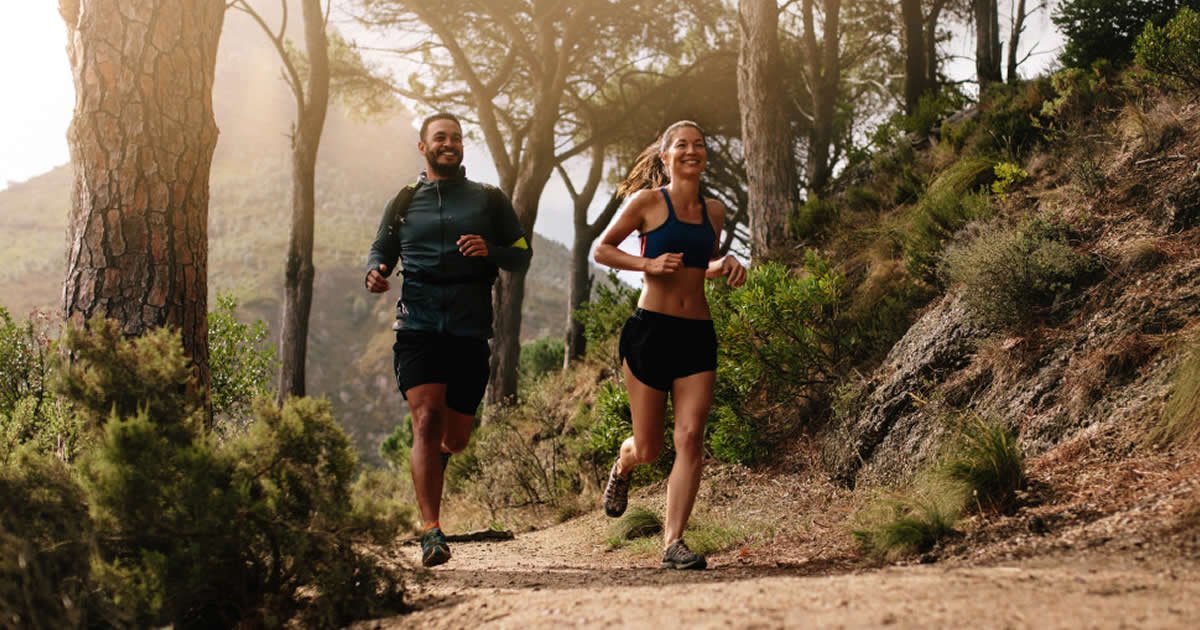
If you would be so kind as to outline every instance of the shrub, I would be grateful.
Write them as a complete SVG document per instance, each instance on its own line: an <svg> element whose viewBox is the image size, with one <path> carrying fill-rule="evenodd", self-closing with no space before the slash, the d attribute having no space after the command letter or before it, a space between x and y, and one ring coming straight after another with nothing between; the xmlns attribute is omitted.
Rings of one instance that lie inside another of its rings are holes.
<svg viewBox="0 0 1200 630"><path fill-rule="evenodd" d="M251 324L241 323L236 316L237 302L231 295L218 295L216 309L208 313L209 337L209 361L212 384L211 404L214 416L242 423L254 399L270 393L270 383L276 367L275 349L268 341L266 324L260 319Z"/></svg>
<svg viewBox="0 0 1200 630"><path fill-rule="evenodd" d="M409 462L409 454L413 443L412 422L412 413L406 413L404 418L382 442L380 446L380 455L386 463L395 468L407 469Z"/></svg>
<svg viewBox="0 0 1200 630"><path fill-rule="evenodd" d="M1042 78L1018 85L993 84L981 99L979 119L972 137L967 143L967 153L978 155L1002 155L1006 160L1017 161L1043 139L1044 131L1038 116L1044 105L1045 100L1054 96L1050 83Z"/></svg>
<svg viewBox="0 0 1200 630"><path fill-rule="evenodd" d="M850 353L850 340L839 312L842 302L844 279L828 261L810 251L806 255L803 273L793 273L779 264L770 263L751 268L744 286L734 292L713 282L708 285L709 301L720 344L718 403L740 408L747 400L760 396L766 400L790 404L798 398L819 399L825 387L836 379Z"/></svg>
<svg viewBox="0 0 1200 630"><path fill-rule="evenodd" d="M1067 40L1061 57L1065 66L1085 68L1102 58L1123 65L1132 59L1135 40L1148 23L1161 26L1182 7L1200 9L1200 0L1063 0L1052 15L1052 20Z"/></svg>
<svg viewBox="0 0 1200 630"><path fill-rule="evenodd" d="M1011 187L1023 181L1028 178L1028 173L1018 165L1010 162L1002 162L995 165L994 169L995 179L991 185L991 190L995 194L1003 201L1007 200L1007 194Z"/></svg>
<svg viewBox="0 0 1200 630"><path fill-rule="evenodd" d="M50 351L50 342L45 331L34 326L33 322L16 323L6 309L0 306L0 414L11 413L19 401L30 398L40 402L46 394Z"/></svg>
<svg viewBox="0 0 1200 630"><path fill-rule="evenodd" d="M830 201L821 199L815 194L809 194L804 203L799 205L789 217L791 235L797 240L801 241L818 239L828 228L837 217L837 207Z"/></svg>
<svg viewBox="0 0 1200 630"><path fill-rule="evenodd" d="M1158 26L1153 22L1147 23L1145 29L1138 37L1134 49L1138 64L1150 71L1182 85L1191 91L1200 91L1200 13L1185 6L1163 26Z"/></svg>
<svg viewBox="0 0 1200 630"><path fill-rule="evenodd" d="M1072 184L1084 194L1093 197L1104 191L1107 185L1107 179L1100 166L1092 157L1084 157L1071 163L1068 168L1068 172Z"/></svg>
<svg viewBox="0 0 1200 630"><path fill-rule="evenodd" d="M1163 446L1173 443L1187 443L1195 441L1200 435L1200 344L1193 344L1186 358L1173 375L1171 396L1163 410L1158 424L1150 435L1151 442Z"/></svg>
<svg viewBox="0 0 1200 630"><path fill-rule="evenodd" d="M915 110L911 115L905 116L901 119L901 128L908 132L924 136L929 134L940 122L950 114L962 108L966 103L966 97L954 86L948 86L936 93L928 93L921 96Z"/></svg>
<svg viewBox="0 0 1200 630"><path fill-rule="evenodd" d="M576 316L583 326L585 336L589 348L616 336L626 320L635 310L640 291L621 282L614 272L609 272L609 283L596 283L594 295L591 300L580 307L576 312Z"/></svg>
<svg viewBox="0 0 1200 630"><path fill-rule="evenodd" d="M538 379L546 374L556 372L562 369L565 350L565 345L562 339L551 337L544 337L522 345L519 360L519 370L521 382L529 383Z"/></svg>
<svg viewBox="0 0 1200 630"><path fill-rule="evenodd" d="M541 505L556 506L568 488L567 460L565 446L558 428L552 415L527 403L521 407L508 407L493 411L488 422L477 432L471 449L474 462L456 461L452 458L451 463L473 464L461 483L468 495L487 507L493 520L505 509ZM523 432L521 427L530 425L533 431ZM529 433L535 433L540 439L532 439Z"/></svg>
<svg viewBox="0 0 1200 630"><path fill-rule="evenodd" d="M957 442L943 464L943 473L947 479L964 484L967 496L980 508L1008 514L1017 506L1017 492L1024 489L1026 482L1023 453L1017 443L1016 435L1004 425L993 420L987 420L974 414L967 414Z"/></svg>
<svg viewBox="0 0 1200 630"><path fill-rule="evenodd" d="M991 227L966 244L951 246L945 254L942 271L949 282L963 284L965 299L984 322L999 326L1010 326L1052 314L1073 293L1091 281L1100 267L1093 257L1078 253L1067 243L1067 232L1062 226L1035 219L1018 227Z"/></svg>
<svg viewBox="0 0 1200 630"><path fill-rule="evenodd" d="M744 417L728 405L719 405L712 410L706 428L708 444L714 458L722 462L749 464L761 460L766 453L766 445L763 433L756 427L754 422Z"/></svg>
<svg viewBox="0 0 1200 630"><path fill-rule="evenodd" d="M627 394L624 388L614 381L605 381L598 391L591 415L591 423L587 431L587 438L582 455L583 459L602 471L607 476L608 470L619 454L621 445L633 433L631 412ZM664 420L664 444L663 451L655 462L648 466L640 466L635 469L633 477L634 484L643 485L665 477L669 472L674 459L674 448L671 436L672 420L669 413Z"/></svg>
<svg viewBox="0 0 1200 630"><path fill-rule="evenodd" d="M915 277L928 281L937 281L936 270L939 258L947 242L970 221L988 217L992 210L988 197L985 193L958 191L947 186L945 189L933 190L912 209L908 228L902 237L905 258L908 269ZM992 172L989 165L986 172Z"/></svg>
<svg viewBox="0 0 1200 630"><path fill-rule="evenodd" d="M957 488L932 486L909 495L894 495L878 497L854 515L852 534L866 552L881 559L894 560L910 554L927 552L943 539L954 532L953 526L960 516L963 502L961 491Z"/></svg>

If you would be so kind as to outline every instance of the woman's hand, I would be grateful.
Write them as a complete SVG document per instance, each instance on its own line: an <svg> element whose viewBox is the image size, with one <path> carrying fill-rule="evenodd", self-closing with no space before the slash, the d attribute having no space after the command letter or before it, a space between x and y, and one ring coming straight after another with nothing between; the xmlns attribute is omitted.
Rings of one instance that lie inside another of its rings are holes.
<svg viewBox="0 0 1200 630"><path fill-rule="evenodd" d="M738 260L732 256L726 255L722 261L721 266L721 273L727 280L728 285L734 288L740 287L745 283L747 275L746 270Z"/></svg>
<svg viewBox="0 0 1200 630"><path fill-rule="evenodd" d="M664 275L672 273L679 269L682 264L682 253L665 253L653 259L648 260L643 271L648 275Z"/></svg>

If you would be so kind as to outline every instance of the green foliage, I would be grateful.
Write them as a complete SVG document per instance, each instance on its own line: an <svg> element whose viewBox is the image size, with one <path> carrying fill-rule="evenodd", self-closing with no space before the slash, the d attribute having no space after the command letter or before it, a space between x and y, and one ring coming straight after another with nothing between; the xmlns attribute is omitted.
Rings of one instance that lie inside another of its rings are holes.
<svg viewBox="0 0 1200 630"><path fill-rule="evenodd" d="M1061 127L1069 126L1072 121L1082 119L1093 113L1096 107L1101 103L1107 88L1107 81L1102 66L1092 70L1085 70L1077 68L1067 68L1050 75L1050 83L1053 90L1052 96L1044 100L1038 114L1043 120L1040 126Z"/></svg>
<svg viewBox="0 0 1200 630"><path fill-rule="evenodd" d="M900 126L904 131L922 136L927 135L935 128L949 115L963 107L966 103L966 97L954 86L948 86L936 93L928 93L921 96L916 109L912 114L901 118Z"/></svg>
<svg viewBox="0 0 1200 630"><path fill-rule="evenodd" d="M6 506L0 513L0 626L7 628L79 628L102 622L103 610L93 592L89 559L94 548L87 504L82 490L66 464L54 457L23 449L6 464L0 464L0 504Z"/></svg>
<svg viewBox="0 0 1200 630"><path fill-rule="evenodd" d="M236 317L237 301L229 294L218 295L216 309L208 313L209 337L209 361L212 384L211 402L214 416L226 418L237 418L245 416L255 398L270 394L270 383L276 366L275 349L267 340L266 323L258 319L252 324L241 323Z"/></svg>
<svg viewBox="0 0 1200 630"><path fill-rule="evenodd" d="M519 365L520 380L525 384L537 380L546 374L561 371L565 350L565 345L562 339L554 337L545 337L523 344L520 350Z"/></svg>
<svg viewBox="0 0 1200 630"><path fill-rule="evenodd" d="M799 205L794 212L789 215L790 229L794 238L801 241L817 239L831 226L837 216L837 208L832 202L822 199L815 194L810 194L803 204Z"/></svg>
<svg viewBox="0 0 1200 630"><path fill-rule="evenodd" d="M1093 197L1104 191L1107 185L1107 178L1097 162L1090 157L1084 157L1071 164L1068 168L1071 183L1085 195Z"/></svg>
<svg viewBox="0 0 1200 630"><path fill-rule="evenodd" d="M954 532L953 526L960 516L963 501L960 489L949 487L931 487L910 495L895 495L881 497L871 502L855 515L852 533L866 552L881 559L894 560L907 555L929 551L940 541Z"/></svg>
<svg viewBox="0 0 1200 630"><path fill-rule="evenodd" d="M617 458L622 443L633 434L631 411L626 390L615 381L606 381L600 386L592 411L585 444L581 448L581 456L603 470L606 476L610 465ZM669 414L664 420L664 448L658 459L649 466L640 466L635 469L633 477L634 484L646 484L665 477L669 472L674 460L674 449L671 437L672 419Z"/></svg>
<svg viewBox="0 0 1200 630"><path fill-rule="evenodd" d="M1165 77L1170 81L1177 82L1192 91L1200 91L1200 13L1185 6L1164 26L1157 26L1152 22L1146 25L1145 30L1139 35L1134 47L1137 63L1149 71Z"/></svg>
<svg viewBox="0 0 1200 630"><path fill-rule="evenodd" d="M1163 410L1158 424L1150 435L1150 442L1163 446L1173 443L1190 443L1200 438L1200 343L1194 343L1188 351L1186 358L1173 375L1171 396Z"/></svg>
<svg viewBox="0 0 1200 630"><path fill-rule="evenodd" d="M895 204L909 203L917 200L924 191L926 183L920 173L916 170L917 156L910 140L894 123L885 123L877 128L872 134L871 146L875 148L871 155L871 169L874 173L878 188L883 198Z"/></svg>
<svg viewBox="0 0 1200 630"><path fill-rule="evenodd" d="M706 427L709 448L714 458L724 462L748 464L761 460L767 454L767 446L763 435L754 422L738 414L736 410L727 405L719 405L712 410Z"/></svg>
<svg viewBox="0 0 1200 630"><path fill-rule="evenodd" d="M986 194L970 192L989 183L993 174L993 162L980 158L965 158L947 169L930 185L929 192L911 209L908 229L901 239L908 268L915 277L934 281L937 261L946 243L964 226L970 221L988 216L992 210Z"/></svg>
<svg viewBox="0 0 1200 630"><path fill-rule="evenodd" d="M1023 453L1017 442L1017 437L1009 428L998 422L972 414L967 414L958 440L950 454L943 463L943 473L947 479L964 484L969 502L983 509L1008 514L1017 507L1017 492L1024 489L1026 481Z"/></svg>
<svg viewBox="0 0 1200 630"><path fill-rule="evenodd" d="M841 368L848 350L838 314L844 290L844 280L830 262L809 250L802 273L793 273L782 265L770 263L752 268L743 287L732 292L717 284L709 284L709 299L720 344L719 377L735 395L735 399L722 401L737 407L739 401L760 393L769 401L790 401L800 397L812 397L832 380Z"/></svg>
<svg viewBox="0 0 1200 630"><path fill-rule="evenodd" d="M407 469L410 451L413 442L412 423L412 413L407 413L404 418L383 441L380 446L380 454L384 461L394 468Z"/></svg>
<svg viewBox="0 0 1200 630"><path fill-rule="evenodd" d="M1182 7L1200 9L1200 0L1063 0L1052 15L1052 20L1066 39L1061 61L1068 67L1085 68L1102 59L1121 65L1131 60L1133 44L1148 23L1161 26Z"/></svg>
<svg viewBox="0 0 1200 630"><path fill-rule="evenodd" d="M1023 181L1028 178L1029 174L1017 164L1009 162L1001 162L994 166L995 179L991 185L991 191L995 194L1003 201L1007 200L1007 195L1011 187Z"/></svg>
<svg viewBox="0 0 1200 630"><path fill-rule="evenodd" d="M493 519L504 509L537 505L556 506L571 487L566 448L556 418L536 401L527 399L523 405L492 410L488 423L482 426L475 435L470 457L457 462L451 459L451 465L470 463L470 469L463 471L462 487L470 497L488 508ZM539 439L532 439L530 433L536 434Z"/></svg>
<svg viewBox="0 0 1200 630"><path fill-rule="evenodd" d="M1068 243L1069 232L1061 225L1041 220L1033 220L1016 227L992 226L967 243L950 247L945 254L943 272L949 282L963 284L964 297L984 322L1003 327L1030 321L1053 313L1077 290L1092 280L1101 267L1092 256L1078 253Z"/></svg>
<svg viewBox="0 0 1200 630"><path fill-rule="evenodd" d="M614 337L619 333L625 321L635 309L640 292L635 288L629 286L620 281L614 272L610 272L609 283L597 283L592 299L577 310L576 317L583 324L588 347L599 345L605 341Z"/></svg>
<svg viewBox="0 0 1200 630"><path fill-rule="evenodd" d="M35 327L32 321L21 323L15 322L7 310L0 306L0 414L11 413L21 399L32 398L40 402L44 397L47 387L48 358L50 354L50 343L44 330Z"/></svg>
<svg viewBox="0 0 1200 630"><path fill-rule="evenodd" d="M652 537L661 533L663 528L663 522L657 513L643 506L631 506L626 512L609 527L607 542L610 548L618 548L623 546L629 541L639 538Z"/></svg>

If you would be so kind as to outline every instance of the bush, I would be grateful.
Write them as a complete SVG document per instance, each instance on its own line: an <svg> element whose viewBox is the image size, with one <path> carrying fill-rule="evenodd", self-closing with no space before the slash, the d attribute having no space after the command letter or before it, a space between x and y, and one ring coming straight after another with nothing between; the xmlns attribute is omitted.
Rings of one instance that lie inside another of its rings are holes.
<svg viewBox="0 0 1200 630"><path fill-rule="evenodd" d="M606 478L610 467L619 454L621 445L633 433L631 413L627 393L623 387L614 381L606 381L600 386L591 415L591 423L587 431L587 437L582 458L602 470ZM655 462L648 466L640 466L635 469L633 479L634 485L643 485L663 478L669 473L674 460L674 446L671 438L672 420L669 410L664 422L664 444L663 451Z"/></svg>
<svg viewBox="0 0 1200 630"><path fill-rule="evenodd" d="M561 371L565 352L565 345L562 339L551 337L544 337L522 345L519 360L519 370L521 383L532 383L546 374Z"/></svg>
<svg viewBox="0 0 1200 630"><path fill-rule="evenodd" d="M987 193L971 191L990 182L993 171L992 163L987 160L970 159L962 161L948 170L931 186L928 194L911 210L908 228L902 239L905 258L909 270L915 277L930 281L936 281L936 266L945 244L970 221L985 218L992 212Z"/></svg>
<svg viewBox="0 0 1200 630"><path fill-rule="evenodd" d="M253 401L257 397L270 394L270 385L276 366L275 349L268 341L266 324L260 319L251 324L241 323L236 316L237 302L231 295L218 295L216 309L208 313L209 337L209 360L212 385L211 403L214 416L243 424Z"/></svg>
<svg viewBox="0 0 1200 630"><path fill-rule="evenodd" d="M1151 21L1135 42L1134 50L1138 64L1150 71L1180 84L1191 91L1200 91L1200 14L1185 6L1179 10L1178 14L1163 26L1157 26Z"/></svg>
<svg viewBox="0 0 1200 630"><path fill-rule="evenodd" d="M1021 182L1028 178L1028 173L1018 165L1010 162L1002 162L995 165L994 169L995 179L991 185L992 192L999 197L1001 201L1006 201L1008 193L1012 186Z"/></svg>
<svg viewBox="0 0 1200 630"><path fill-rule="evenodd" d="M757 429L754 422L741 416L732 408L726 405L719 405L712 410L706 428L708 445L714 458L722 462L749 464L761 460L766 454L766 444L762 432Z"/></svg>
<svg viewBox="0 0 1200 630"><path fill-rule="evenodd" d="M984 323L1005 327L1051 315L1073 294L1092 280L1101 267L1092 256L1077 253L1067 242L1068 233L1062 226L1035 219L1017 227L991 227L966 244L951 246L945 254L942 270L949 282L963 284L965 298Z"/></svg>
<svg viewBox="0 0 1200 630"><path fill-rule="evenodd" d="M789 217L790 228L793 238L799 241L809 241L818 239L829 227L837 217L837 207L831 202L820 198L815 194L809 194L804 203L799 205Z"/></svg>
<svg viewBox="0 0 1200 630"><path fill-rule="evenodd" d="M488 508L492 519L496 519L501 510L539 505L556 506L570 487L565 443L561 438L561 429L553 415L527 401L522 407L507 407L493 411L487 424L481 427L474 438L470 456L475 460L463 476L462 486L469 496ZM451 463L468 464L463 457L457 462L452 458ZM523 427L531 427L532 431L523 431Z"/></svg>
<svg viewBox="0 0 1200 630"><path fill-rule="evenodd" d="M978 508L1008 514L1017 506L1017 492L1025 488L1024 455L1017 443L1016 435L1005 426L995 421L990 421L973 414L967 414L958 441L943 464L943 473L948 480L965 484L967 494Z"/></svg>
<svg viewBox="0 0 1200 630"><path fill-rule="evenodd" d="M591 300L580 307L576 312L576 316L583 326L588 347L598 345L618 334L626 320L635 310L640 291L621 282L614 271L609 273L609 283L596 283L594 295Z"/></svg>
<svg viewBox="0 0 1200 630"><path fill-rule="evenodd" d="M793 273L775 262L750 269L745 286L732 292L722 284L708 284L709 300L719 343L718 403L741 409L751 398L793 405L796 398L819 399L844 368L853 343L841 315L844 279L828 261L808 251L803 273Z"/></svg>
<svg viewBox="0 0 1200 630"><path fill-rule="evenodd" d="M76 362L62 369L59 387L87 423L103 427L103 439L81 459L82 483L99 544L91 567L95 582L117 611L121 625L196 627L243 625L280 626L294 619L306 625L340 625L359 616L400 610L402 590L397 573L374 560L360 545L388 542L405 523L399 507L382 512L386 500L355 498L365 487L352 486L357 465L348 440L330 414L328 402L302 398L289 400L282 409L260 399L248 431L219 444L205 426L203 400L176 333L161 328L135 340L124 339L115 323L93 319L84 330L68 329L63 341Z"/></svg>
<svg viewBox="0 0 1200 630"><path fill-rule="evenodd" d="M1200 0L1063 0L1052 15L1052 20L1066 39L1062 60L1067 67L1086 68L1102 58L1122 66L1133 58L1133 45L1148 23L1161 26L1182 7L1200 10Z"/></svg>
<svg viewBox="0 0 1200 630"><path fill-rule="evenodd" d="M900 125L904 131L922 136L927 135L949 115L961 109L966 103L966 97L954 86L948 86L936 93L928 93L921 96L915 111L910 115L902 117Z"/></svg>
<svg viewBox="0 0 1200 630"><path fill-rule="evenodd" d="M1044 134L1043 124L1038 118L1046 100L1054 96L1050 80L1037 79L1017 85L992 84L980 102L980 114L972 136L966 143L968 154L983 155L999 155L1010 161L1016 161L1042 141Z"/></svg>
<svg viewBox="0 0 1200 630"><path fill-rule="evenodd" d="M22 324L14 321L7 310L0 306L0 414L11 413L21 400L31 398L40 403L46 394L51 345L45 330L35 327L31 320Z"/></svg>

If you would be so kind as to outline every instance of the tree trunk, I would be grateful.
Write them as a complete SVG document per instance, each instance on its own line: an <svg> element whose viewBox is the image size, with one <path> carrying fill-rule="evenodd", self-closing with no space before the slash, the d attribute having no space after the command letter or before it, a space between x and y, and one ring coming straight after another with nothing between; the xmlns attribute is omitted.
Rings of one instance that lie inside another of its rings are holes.
<svg viewBox="0 0 1200 630"><path fill-rule="evenodd" d="M207 230L210 165L218 134L213 115L212 92L217 48L225 10L224 0L165 2L154 0L61 0L60 10L68 29L68 49L76 93L76 105L68 136L75 176L68 230L67 270L63 296L64 316L77 323L99 314L119 321L125 334L135 336L164 325L178 328L203 389L210 386L207 341Z"/></svg>
<svg viewBox="0 0 1200 630"><path fill-rule="evenodd" d="M1019 78L1017 72L1018 60L1017 56L1018 52L1020 37L1024 29L1024 24L1026 17L1026 4L1025 0L1017 0L1017 4L1012 22L1007 59L1007 82L1010 84L1015 84Z"/></svg>
<svg viewBox="0 0 1200 630"><path fill-rule="evenodd" d="M743 146L748 180L751 245L751 255L754 260L768 259L786 245L788 236L787 219L795 201L795 174L793 164L791 130L782 107L781 81L777 74L780 58L778 47L778 13L774 0L739 0L740 46L738 64L738 99L741 118Z"/></svg>
<svg viewBox="0 0 1200 630"><path fill-rule="evenodd" d="M820 45L816 37L813 13L813 0L804 0L805 44L808 65L809 83L812 87L813 124L809 133L809 149L806 168L809 192L820 194L824 192L832 173L830 150L834 135L835 109L838 98L841 75L839 49L840 35L839 28L840 0L824 0L824 20Z"/></svg>
<svg viewBox="0 0 1200 630"><path fill-rule="evenodd" d="M939 60L937 52L938 34L938 25L940 17L947 0L936 0L928 6L928 11L923 20L925 50L924 54L925 72L922 94L938 91L941 83L939 75Z"/></svg>
<svg viewBox="0 0 1200 630"><path fill-rule="evenodd" d="M576 317L576 311L584 304L589 301L593 282L590 272L590 247L594 239L577 230L574 236L572 250L572 266L570 272L565 337L565 344L563 367L567 368L573 360L581 358L586 350L586 340L582 323Z"/></svg>
<svg viewBox="0 0 1200 630"><path fill-rule="evenodd" d="M905 113L911 115L916 112L921 97L926 91L926 46L924 21L922 17L921 0L901 0L901 7L905 44ZM936 32L936 25L931 25L931 31Z"/></svg>
<svg viewBox="0 0 1200 630"><path fill-rule="evenodd" d="M292 144L293 183L292 188L292 219L286 263L284 296L281 319L280 364L278 397L281 402L289 396L305 396L306 354L314 275L313 257L316 161L327 111L330 79L325 21L320 0L302 0L308 67L307 85L302 88L298 75L293 74L293 89L297 103L297 118Z"/></svg>
<svg viewBox="0 0 1200 630"><path fill-rule="evenodd" d="M976 35L976 70L981 99L985 90L990 84L1001 81L1001 52L999 32L998 9L998 0L973 0L973 7Z"/></svg>

